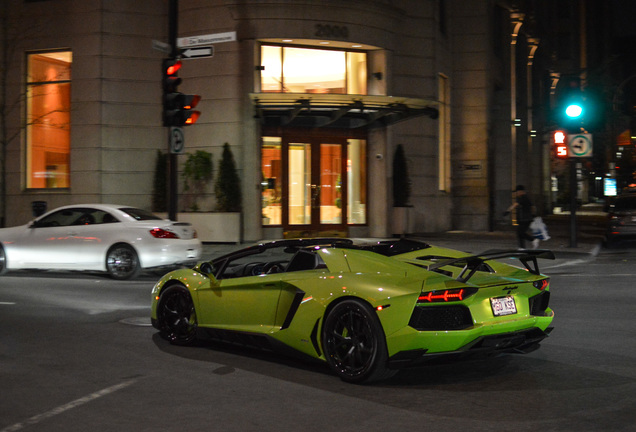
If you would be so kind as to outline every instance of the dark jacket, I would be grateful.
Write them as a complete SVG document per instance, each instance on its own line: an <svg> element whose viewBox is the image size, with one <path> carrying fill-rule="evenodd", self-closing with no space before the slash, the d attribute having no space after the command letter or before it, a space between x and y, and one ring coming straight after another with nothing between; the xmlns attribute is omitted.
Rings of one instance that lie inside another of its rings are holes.
<svg viewBox="0 0 636 432"><path fill-rule="evenodd" d="M516 209L517 213L517 222L528 222L532 221L533 217L532 204L529 198L526 194L522 194L516 198L518 205Z"/></svg>

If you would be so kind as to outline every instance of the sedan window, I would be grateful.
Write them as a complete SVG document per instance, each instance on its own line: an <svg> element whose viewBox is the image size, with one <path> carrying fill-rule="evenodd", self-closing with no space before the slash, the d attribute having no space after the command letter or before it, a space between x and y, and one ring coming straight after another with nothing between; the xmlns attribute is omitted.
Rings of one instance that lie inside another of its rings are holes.
<svg viewBox="0 0 636 432"><path fill-rule="evenodd" d="M66 209L55 212L37 221L34 224L35 227L44 227L67 226L73 225L77 221L86 213L87 209L75 208L77 209Z"/></svg>
<svg viewBox="0 0 636 432"><path fill-rule="evenodd" d="M142 209L134 208L119 208L119 210L127 214L135 219L139 221L148 220L163 220L161 218L148 211Z"/></svg>

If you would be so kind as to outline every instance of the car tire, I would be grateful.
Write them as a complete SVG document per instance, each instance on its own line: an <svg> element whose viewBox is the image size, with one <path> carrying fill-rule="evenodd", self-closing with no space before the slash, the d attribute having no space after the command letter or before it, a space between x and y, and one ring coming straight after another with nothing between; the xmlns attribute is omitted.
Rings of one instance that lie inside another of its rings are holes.
<svg viewBox="0 0 636 432"><path fill-rule="evenodd" d="M388 379L397 372L387 368L388 356L384 331L376 314L369 305L359 300L352 299L340 302L329 311L324 321L322 336L324 355L331 369L344 381L352 383L372 382Z"/></svg>
<svg viewBox="0 0 636 432"><path fill-rule="evenodd" d="M6 255L3 247L1 245L0 248L0 275L4 275L7 271L7 264Z"/></svg>
<svg viewBox="0 0 636 432"><path fill-rule="evenodd" d="M190 345L196 340L197 324L196 311L190 293L186 288L180 285L174 285L163 290L160 296L157 308L157 322L161 337L176 345Z"/></svg>
<svg viewBox="0 0 636 432"><path fill-rule="evenodd" d="M130 279L138 275L140 271L140 264L138 256L134 249L130 246L126 244L116 244L109 249L106 256L106 268L108 273L113 279L120 280Z"/></svg>

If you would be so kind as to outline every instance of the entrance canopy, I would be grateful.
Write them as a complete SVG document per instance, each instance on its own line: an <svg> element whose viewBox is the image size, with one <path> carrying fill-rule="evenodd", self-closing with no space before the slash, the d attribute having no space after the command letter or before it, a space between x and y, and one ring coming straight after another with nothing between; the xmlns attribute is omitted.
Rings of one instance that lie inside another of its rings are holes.
<svg viewBox="0 0 636 432"><path fill-rule="evenodd" d="M426 115L433 119L438 118L437 102L428 100L402 97L367 95L313 94L285 93L251 93L250 97L255 107L256 115L264 126L305 127L317 128L324 127L345 129L383 127L407 119L419 116Z"/></svg>

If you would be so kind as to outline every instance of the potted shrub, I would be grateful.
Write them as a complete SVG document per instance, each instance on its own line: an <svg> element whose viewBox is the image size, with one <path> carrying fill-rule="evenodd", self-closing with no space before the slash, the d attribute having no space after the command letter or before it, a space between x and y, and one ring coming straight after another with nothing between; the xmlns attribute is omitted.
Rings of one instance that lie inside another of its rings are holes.
<svg viewBox="0 0 636 432"><path fill-rule="evenodd" d="M217 242L241 242L241 220L242 198L240 185L240 181L232 152L228 143L224 143L223 152L219 164L214 190L217 203L216 206L216 212L210 214L206 219L206 223L200 226L200 236L205 242L204 237Z"/></svg>
<svg viewBox="0 0 636 432"><path fill-rule="evenodd" d="M183 189L186 193L187 211L197 212L201 210L197 200L206 191L208 183L213 179L213 169L212 154L203 150L198 150L194 153L190 153L183 167L182 176L184 181L183 185Z"/></svg>
<svg viewBox="0 0 636 432"><path fill-rule="evenodd" d="M217 203L217 211L222 212L240 212L242 208L242 200L240 180L238 174L232 152L228 143L224 143L223 150L221 159L219 163L218 175L215 186L215 192Z"/></svg>
<svg viewBox="0 0 636 432"><path fill-rule="evenodd" d="M197 200L206 190L209 183L213 178L212 154L201 150L189 155L182 169L183 187L184 192L191 191L187 196L189 203L185 206L188 211L178 214L178 220L191 223L197 231L199 237L203 242L237 243L241 240L240 212L241 208L241 194L240 183L233 156L229 144L225 142L217 173L217 178L214 184L214 193L217 202L215 211L203 211Z"/></svg>

